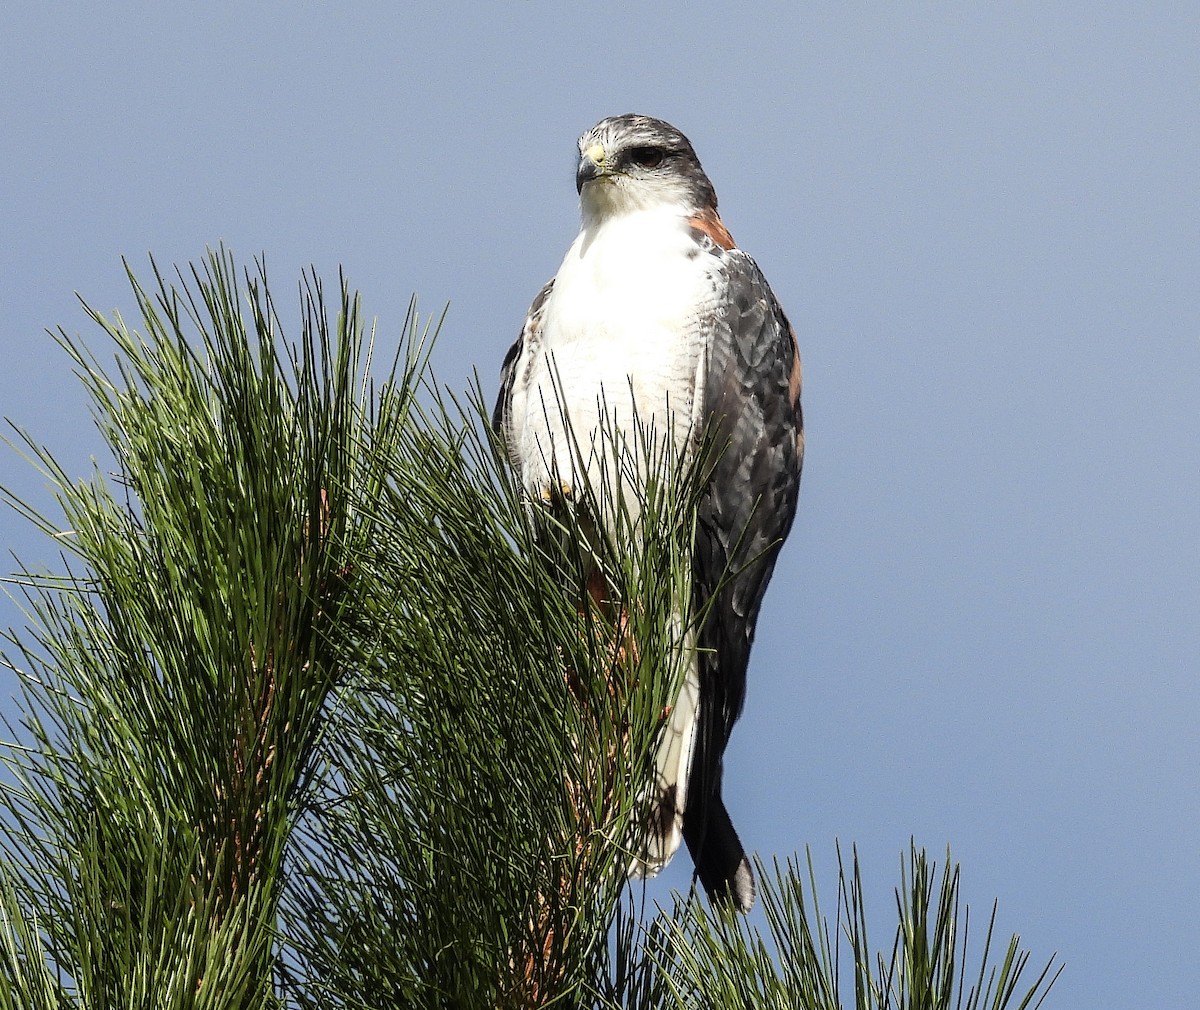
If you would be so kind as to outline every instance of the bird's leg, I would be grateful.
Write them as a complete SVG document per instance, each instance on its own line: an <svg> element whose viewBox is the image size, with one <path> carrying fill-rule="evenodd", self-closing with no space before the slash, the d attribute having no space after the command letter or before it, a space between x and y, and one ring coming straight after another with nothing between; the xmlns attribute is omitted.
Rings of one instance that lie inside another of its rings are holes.
<svg viewBox="0 0 1200 1010"><path fill-rule="evenodd" d="M544 505L552 505L561 503L574 504L576 492L572 483L565 480L559 479L552 482L544 484L539 488L539 496Z"/></svg>

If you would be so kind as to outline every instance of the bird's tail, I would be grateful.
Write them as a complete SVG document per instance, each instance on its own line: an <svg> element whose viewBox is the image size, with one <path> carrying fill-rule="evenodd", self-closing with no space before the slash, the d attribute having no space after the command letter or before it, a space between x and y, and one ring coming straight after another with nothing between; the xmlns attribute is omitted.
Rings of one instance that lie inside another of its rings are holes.
<svg viewBox="0 0 1200 1010"><path fill-rule="evenodd" d="M655 777L646 807L645 831L634 845L634 853L629 868L630 877L652 877L667 865L679 847L683 838L689 772L693 756L699 703L699 683L694 663L686 677L677 699L671 710L655 758Z"/></svg>
<svg viewBox="0 0 1200 1010"><path fill-rule="evenodd" d="M648 803L645 829L635 846L628 872L632 877L652 877L667 865L685 839L700 880L712 902L730 902L742 912L748 912L755 901L754 873L722 800L719 781L690 781L697 742L700 700L699 673L694 663L689 670L662 736L655 759L655 777Z"/></svg>

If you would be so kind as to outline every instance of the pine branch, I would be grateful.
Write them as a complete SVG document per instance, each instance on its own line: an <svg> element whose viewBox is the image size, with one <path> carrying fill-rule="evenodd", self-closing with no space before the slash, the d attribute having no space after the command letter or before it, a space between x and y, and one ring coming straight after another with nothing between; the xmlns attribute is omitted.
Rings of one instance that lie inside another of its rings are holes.
<svg viewBox="0 0 1200 1010"><path fill-rule="evenodd" d="M365 579L381 589L369 619L380 631L364 679L351 685L332 716L325 790L301 828L306 841L293 879L305 882L286 915L308 978L322 980L314 990L292 981L297 1000L313 1006L408 1005L547 1006L583 990L594 950L604 945L630 859L629 838L644 808L654 742L682 675L678 600L687 598L682 550L690 542L686 475L647 488L635 521L654 533L603 541L590 518L599 507L591 498L530 506L481 430L483 405L448 402L431 386L432 407L395 444L392 488L381 497L377 540L358 562Z"/></svg>
<svg viewBox="0 0 1200 1010"><path fill-rule="evenodd" d="M22 677L26 747L10 747L5 758L15 781L0 798L7 817L0 837L15 926L7 940L36 980L31 941L37 935L58 995L85 1007L120 1005L255 1007L271 1005L272 951L282 856L331 690L343 678L347 615L357 606L349 558L371 531L366 510L383 480L366 449L380 434L364 372L368 354L357 303L342 283L334 320L315 276L301 287L302 333L289 348L262 269L241 279L231 257L220 251L172 287L156 270L156 289L146 290L129 274L143 330L84 308L116 345L117 363L108 370L76 339L58 334L93 402L96 423L117 464L114 484L97 471L89 482L75 483L29 438L25 448L52 475L66 525L54 532L73 557L65 580L24 574L26 602L35 622L6 660ZM26 986L21 1006L53 1005Z"/></svg>
<svg viewBox="0 0 1200 1010"><path fill-rule="evenodd" d="M701 614L686 613L698 473L680 473L662 460L652 432L638 432L641 472L611 432L602 483L624 477L631 499L579 487L530 503L489 436L479 387L462 403L438 388L427 370L428 342L410 311L399 353L378 389L368 379L372 346L344 280L333 309L314 275L301 284L301 335L288 341L262 270L241 277L225 252L147 292L130 274L141 332L87 310L116 346L116 364L105 367L79 340L57 334L75 364L118 472L77 483L30 437L23 450L54 484L65 521L56 523L0 489L0 495L65 551L60 575L21 574L30 625L5 659L20 675L25 716L2 754L11 779L0 788L0 1008L530 1007L843 1007L846 985L857 1009L1022 1010L1038 1007L1056 977L1053 959L1032 981L1016 936L992 964L993 909L978 970L967 971L967 915L959 916L957 867L936 871L913 846L897 890L898 928L889 957L871 948L857 859L841 875L833 927L820 912L811 865L758 866L766 932L691 895L666 912L637 905L626 877L653 792L652 758ZM843 937L849 947L850 977L839 973Z"/></svg>
<svg viewBox="0 0 1200 1010"><path fill-rule="evenodd" d="M993 908L974 981L968 974L968 913L959 909L959 867L947 861L935 893L936 866L913 844L896 893L899 922L889 958L870 947L867 935L867 910L856 853L849 869L839 863L837 914L832 926L821 913L810 855L806 871L795 861L769 866L756 859L767 929L765 934L742 917L678 898L671 916L660 916L648 929L627 931L622 942L634 947L618 954L627 962L644 966L639 991L653 993L652 999L629 999L630 990L611 986L601 992L608 1007L794 1007L809 1010L838 1010L846 1005L839 947L843 935L850 945L852 1006L857 1010L1026 1010L1040 1006L1062 970L1052 958L1030 982L1026 975L1030 955L1021 949L1018 936L1011 937L998 965L992 961ZM646 980L645 965L653 965Z"/></svg>

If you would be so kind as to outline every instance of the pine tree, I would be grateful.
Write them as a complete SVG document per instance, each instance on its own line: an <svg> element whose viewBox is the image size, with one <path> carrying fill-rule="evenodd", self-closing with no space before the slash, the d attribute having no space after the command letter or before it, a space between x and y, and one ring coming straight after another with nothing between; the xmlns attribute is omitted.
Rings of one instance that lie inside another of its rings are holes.
<svg viewBox="0 0 1200 1010"><path fill-rule="evenodd" d="M0 800L0 1010L155 1008L631 1007L1023 1007L1039 1005L1056 976L1052 960L1031 980L1016 936L992 964L990 923L978 969L969 976L956 870L948 856L941 874L915 846L903 864L896 938L888 957L870 949L857 859L842 873L832 925L819 908L811 862L759 865L766 933L690 894L650 913L633 900L624 874L656 734L681 673L668 662L686 631L671 615L680 597L695 501L695 474L677 474L643 489L642 524L605 541L580 536L587 507L529 507L486 428L479 388L457 399L436 384L427 365L435 328L409 311L398 352L377 383L359 301L342 278L332 305L314 273L301 279L299 337L289 340L262 267L242 273L225 250L146 289L129 273L140 325L85 309L116 349L110 366L61 329L56 337L76 366L116 472L77 482L28 434L17 442L53 485L63 517L51 519L5 491L7 502L64 552L59 573L18 573L28 626L9 633L5 663L18 675L22 716L3 752L8 774ZM623 605L595 597L581 573L598 562ZM853 967L839 980L843 944Z"/></svg>

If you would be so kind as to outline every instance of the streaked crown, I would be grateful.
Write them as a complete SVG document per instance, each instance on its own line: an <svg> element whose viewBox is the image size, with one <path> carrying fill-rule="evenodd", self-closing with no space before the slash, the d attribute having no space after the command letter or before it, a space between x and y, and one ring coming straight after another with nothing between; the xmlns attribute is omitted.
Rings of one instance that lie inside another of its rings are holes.
<svg viewBox="0 0 1200 1010"><path fill-rule="evenodd" d="M717 201L713 186L705 174L690 142L684 134L665 121L637 114L627 114L603 119L579 138L580 157L576 179L585 217L599 217L661 206L675 206L686 214L708 207L715 209Z"/></svg>

